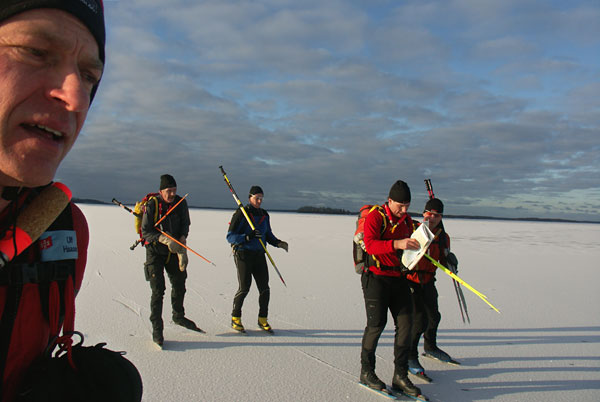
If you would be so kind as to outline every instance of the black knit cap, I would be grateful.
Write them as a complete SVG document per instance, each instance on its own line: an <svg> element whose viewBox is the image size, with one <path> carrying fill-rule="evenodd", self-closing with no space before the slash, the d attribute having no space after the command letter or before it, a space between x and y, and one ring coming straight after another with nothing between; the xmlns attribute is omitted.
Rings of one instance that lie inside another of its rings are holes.
<svg viewBox="0 0 600 402"><path fill-rule="evenodd" d="M257 194L264 194L264 193L261 187L256 185L255 185L251 187L249 191L249 197L250 197Z"/></svg>
<svg viewBox="0 0 600 402"><path fill-rule="evenodd" d="M425 207L425 211L433 211L433 210L437 211L437 213L443 214L444 206L443 202L439 199L435 198L431 198L426 204Z"/></svg>
<svg viewBox="0 0 600 402"><path fill-rule="evenodd" d="M103 6L102 0L0 0L0 22L17 14L34 9L45 8L59 9L75 16L86 26L95 39L98 45L100 61L105 62L105 38L106 40ZM95 85L91 93L90 99L93 99L98 86Z"/></svg>
<svg viewBox="0 0 600 402"><path fill-rule="evenodd" d="M411 193L407 183L401 180L399 180L394 183L390 189L388 197L394 201L402 203L409 203L411 200Z"/></svg>
<svg viewBox="0 0 600 402"><path fill-rule="evenodd" d="M177 187L176 181L175 181L174 177L168 174L163 174L160 178L160 190L167 188Z"/></svg>

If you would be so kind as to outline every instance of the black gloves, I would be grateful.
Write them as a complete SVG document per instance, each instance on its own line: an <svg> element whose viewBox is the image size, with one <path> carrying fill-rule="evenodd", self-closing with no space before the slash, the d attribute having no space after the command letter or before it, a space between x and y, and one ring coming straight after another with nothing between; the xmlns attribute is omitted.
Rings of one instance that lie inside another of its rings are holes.
<svg viewBox="0 0 600 402"><path fill-rule="evenodd" d="M450 252L448 254L446 258L448 267L452 272L456 274L458 271L458 262L457 258L454 253Z"/></svg>
<svg viewBox="0 0 600 402"><path fill-rule="evenodd" d="M257 229L255 229L255 230L248 234L246 234L245 239L247 242L250 241L255 238L261 238L262 236L261 232Z"/></svg>

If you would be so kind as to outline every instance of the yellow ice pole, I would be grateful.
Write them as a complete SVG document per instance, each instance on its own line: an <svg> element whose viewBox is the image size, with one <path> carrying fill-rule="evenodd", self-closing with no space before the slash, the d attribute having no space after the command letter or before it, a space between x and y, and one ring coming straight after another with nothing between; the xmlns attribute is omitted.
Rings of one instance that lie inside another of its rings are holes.
<svg viewBox="0 0 600 402"><path fill-rule="evenodd" d="M439 268L447 274L452 278L457 281L475 294L479 297L493 309L497 312L500 313L498 309L488 301L486 296L475 289L455 274L450 270L441 264L426 253L423 255L430 260L435 266Z"/></svg>

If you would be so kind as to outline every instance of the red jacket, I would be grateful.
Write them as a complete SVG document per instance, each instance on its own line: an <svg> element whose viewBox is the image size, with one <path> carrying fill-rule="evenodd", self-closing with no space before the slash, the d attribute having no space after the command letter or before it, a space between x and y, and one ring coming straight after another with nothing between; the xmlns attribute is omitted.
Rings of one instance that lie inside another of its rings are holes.
<svg viewBox="0 0 600 402"><path fill-rule="evenodd" d="M450 239L447 233L440 228L436 228L434 231L435 238L429 247L427 254L446 267L446 256L444 250L449 249L450 245ZM428 283L435 279L435 275L437 268L428 258L422 258L411 272L406 277L413 282L423 284Z"/></svg>
<svg viewBox="0 0 600 402"><path fill-rule="evenodd" d="M60 333L62 325L59 321L60 292L56 282L51 282L49 290L48 312L49 320L44 315L40 298L39 287L38 283L27 283L22 286L22 292L10 339L6 360L4 368L4 374L2 380L2 401L7 402L13 400L27 369L36 358L43 354L50 340ZM81 285L85 269L89 239L89 233L86 220L82 212L74 203L70 204L73 223L73 229L76 233L77 257L75 264L75 278L74 282L69 278L65 284L65 315L69 313L74 314L74 298ZM12 211L10 206L0 213L0 232L4 232L14 219L11 215ZM9 286L0 284L0 318L3 315ZM31 247L40 247L37 241L22 253L26 254ZM11 267L10 262L4 269Z"/></svg>
<svg viewBox="0 0 600 402"><path fill-rule="evenodd" d="M401 253L393 248L393 241L410 237L413 231L413 225L411 217L406 213L399 219L391 213L387 204L383 204L383 213L378 209L374 209L367 215L364 225L364 241L367 253L370 255L367 261L369 271L377 275L397 277L403 276L400 271L401 263L399 257ZM381 232L385 222L385 230Z"/></svg>

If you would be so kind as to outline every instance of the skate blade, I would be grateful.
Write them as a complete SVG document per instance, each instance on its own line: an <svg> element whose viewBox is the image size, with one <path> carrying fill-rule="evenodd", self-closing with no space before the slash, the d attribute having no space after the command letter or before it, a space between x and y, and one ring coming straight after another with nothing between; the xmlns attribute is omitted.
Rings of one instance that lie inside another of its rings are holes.
<svg viewBox="0 0 600 402"><path fill-rule="evenodd" d="M422 357L423 356L442 363L454 365L459 366L462 364L460 362L453 359L447 360L449 361L443 360L442 360L434 356L427 353L422 353Z"/></svg>
<svg viewBox="0 0 600 402"><path fill-rule="evenodd" d="M432 383L433 381L433 379L423 372L417 373L408 372L411 373L409 374L427 383Z"/></svg>

